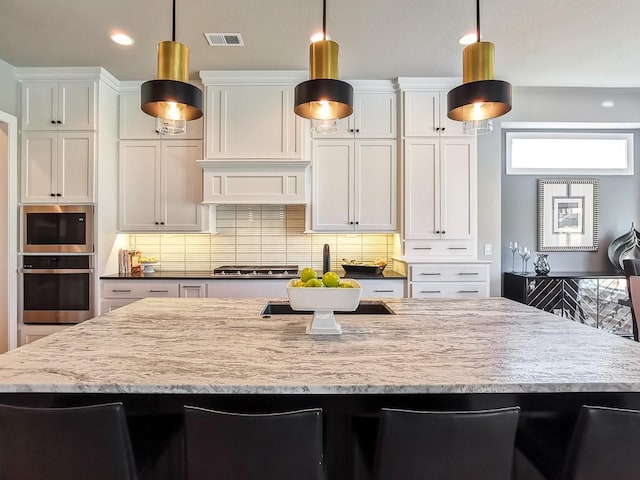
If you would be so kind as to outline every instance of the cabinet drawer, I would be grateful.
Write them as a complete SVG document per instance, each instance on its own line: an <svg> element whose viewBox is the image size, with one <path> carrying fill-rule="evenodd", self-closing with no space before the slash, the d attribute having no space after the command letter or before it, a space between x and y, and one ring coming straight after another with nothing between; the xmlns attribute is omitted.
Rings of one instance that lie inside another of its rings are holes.
<svg viewBox="0 0 640 480"><path fill-rule="evenodd" d="M489 286L488 282L415 282L410 285L411 298L480 298L489 296Z"/></svg>
<svg viewBox="0 0 640 480"><path fill-rule="evenodd" d="M140 299L134 298L121 299L107 299L101 301L101 308L100 315L110 312L127 305L135 302Z"/></svg>
<svg viewBox="0 0 640 480"><path fill-rule="evenodd" d="M467 264L462 263L460 264L424 264L412 265L410 271L410 280L414 282L436 281L437 282L487 282L489 270L487 265Z"/></svg>
<svg viewBox="0 0 640 480"><path fill-rule="evenodd" d="M405 242L405 255L409 257L463 257L468 256L473 257L475 254L475 250L474 242L471 240L417 240Z"/></svg>
<svg viewBox="0 0 640 480"><path fill-rule="evenodd" d="M147 282L134 281L130 282L122 281L115 282L103 282L102 287L102 298L137 298L135 299L150 297L179 297L178 283L157 281Z"/></svg>
<svg viewBox="0 0 640 480"><path fill-rule="evenodd" d="M404 280L400 279L396 280L372 280L356 279L362 285L362 298L404 298Z"/></svg>

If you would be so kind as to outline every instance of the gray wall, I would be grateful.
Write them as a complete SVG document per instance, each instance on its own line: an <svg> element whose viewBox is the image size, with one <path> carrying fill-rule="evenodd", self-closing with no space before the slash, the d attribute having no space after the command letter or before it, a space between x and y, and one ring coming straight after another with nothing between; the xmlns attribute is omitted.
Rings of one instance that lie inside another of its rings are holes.
<svg viewBox="0 0 640 480"><path fill-rule="evenodd" d="M0 110L15 116L17 116L18 107L17 103L18 93L18 86L16 78L16 68L4 61L0 59Z"/></svg>
<svg viewBox="0 0 640 480"><path fill-rule="evenodd" d="M514 102L526 109L527 114L509 118L503 121L615 122L640 123L640 89L549 88L523 88L514 90ZM613 269L607 258L607 247L613 239L629 230L633 221L640 226L640 153L640 130L633 130L635 151L634 176L587 176L598 178L600 186L600 208L599 250L595 252L549 252L549 260L553 271L604 271ZM507 247L509 240L517 240L519 244L529 246L535 253L538 244L537 233L537 178L556 178L561 176L523 175L505 175L504 130L500 135L501 152L500 161L502 183L501 234L501 271L511 271L512 256ZM616 105L612 108L604 108L600 105L603 100L612 100ZM516 254L516 272L519 258Z"/></svg>

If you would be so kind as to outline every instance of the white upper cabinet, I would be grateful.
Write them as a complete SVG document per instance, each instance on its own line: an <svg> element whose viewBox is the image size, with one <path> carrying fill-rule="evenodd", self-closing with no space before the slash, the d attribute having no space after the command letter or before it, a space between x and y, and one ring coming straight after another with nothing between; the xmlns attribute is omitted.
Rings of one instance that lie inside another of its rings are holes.
<svg viewBox="0 0 640 480"><path fill-rule="evenodd" d="M290 159L303 159L304 150L303 120L294 113L294 89L296 84L306 79L306 72L274 72L266 71L226 72L204 71L200 73L205 87L205 155L207 159L279 160Z"/></svg>
<svg viewBox="0 0 640 480"><path fill-rule="evenodd" d="M120 110L119 113L119 139L158 139L162 136L156 131L156 118L148 115L141 110L141 96L140 89L142 82L121 82L119 101ZM168 136L163 136L164 139L175 139L179 140L188 139L202 139L203 133L204 116L199 119L187 122L185 134L176 137Z"/></svg>
<svg viewBox="0 0 640 480"><path fill-rule="evenodd" d="M354 111L352 115L338 121L338 132L328 135L313 133L313 138L396 138L397 134L397 94L391 82L377 82L376 87L379 91L372 91L354 92ZM353 89L358 88L356 84ZM368 85L372 88L370 82Z"/></svg>
<svg viewBox="0 0 640 480"><path fill-rule="evenodd" d="M21 85L21 126L23 131L44 130L94 130L96 126L96 82L89 80L22 80Z"/></svg>
<svg viewBox="0 0 640 480"><path fill-rule="evenodd" d="M202 200L202 170L196 162L202 155L202 142L194 140L178 141L158 141L140 140L138 141L122 141L120 151L119 230L124 231L199 231L203 229Z"/></svg>
<svg viewBox="0 0 640 480"><path fill-rule="evenodd" d="M95 132L52 132L41 131L22 133L22 152L21 199L23 203L94 203L95 136Z"/></svg>
<svg viewBox="0 0 640 480"><path fill-rule="evenodd" d="M396 231L396 140L315 140L313 151L313 206L312 211L313 231Z"/></svg>
<svg viewBox="0 0 640 480"><path fill-rule="evenodd" d="M418 239L433 239L464 240L473 239L476 234L476 181L477 175L476 168L475 138L465 138L445 139L405 139L405 209L404 238L409 240ZM452 250L463 249L458 246L451 246Z"/></svg>
<svg viewBox="0 0 640 480"><path fill-rule="evenodd" d="M439 79L409 78L404 77L397 79L402 90L403 108L403 137L421 137L460 136L464 135L462 122L452 120L447 117L447 93L461 83L455 79Z"/></svg>

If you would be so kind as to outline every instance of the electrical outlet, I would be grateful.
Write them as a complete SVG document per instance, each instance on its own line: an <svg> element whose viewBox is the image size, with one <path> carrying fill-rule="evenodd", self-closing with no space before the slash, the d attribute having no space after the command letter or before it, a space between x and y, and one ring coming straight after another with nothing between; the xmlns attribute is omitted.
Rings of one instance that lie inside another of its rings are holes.
<svg viewBox="0 0 640 480"><path fill-rule="evenodd" d="M487 256L491 256L492 254L492 244L484 244L484 255Z"/></svg>

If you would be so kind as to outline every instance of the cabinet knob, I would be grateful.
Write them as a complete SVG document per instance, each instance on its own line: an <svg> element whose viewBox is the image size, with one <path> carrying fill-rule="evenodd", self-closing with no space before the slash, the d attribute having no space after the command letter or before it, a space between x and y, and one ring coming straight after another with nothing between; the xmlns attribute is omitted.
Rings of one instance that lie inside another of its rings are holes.
<svg viewBox="0 0 640 480"><path fill-rule="evenodd" d="M356 129L356 133L359 133L361 131L358 129Z"/></svg>
<svg viewBox="0 0 640 480"><path fill-rule="evenodd" d="M62 124L62 121L58 120L55 122L58 124Z"/></svg>
<svg viewBox="0 0 640 480"><path fill-rule="evenodd" d="M438 131L440 130L440 127L436 127L435 130Z"/></svg>
<svg viewBox="0 0 640 480"><path fill-rule="evenodd" d="M352 225L355 223L352 221L351 221L348 223Z"/></svg>
<svg viewBox="0 0 640 480"><path fill-rule="evenodd" d="M56 124L56 121L55 120L51 120L51 124Z"/></svg>
<svg viewBox="0 0 640 480"><path fill-rule="evenodd" d="M354 131L354 129L349 129L349 132L353 133Z"/></svg>
<svg viewBox="0 0 640 480"><path fill-rule="evenodd" d="M50 196L55 197L56 196L55 193L51 193Z"/></svg>
<svg viewBox="0 0 640 480"><path fill-rule="evenodd" d="M160 222L160 225L164 225L165 223L164 222Z"/></svg>
<svg viewBox="0 0 640 480"><path fill-rule="evenodd" d="M441 127L441 131L445 131L445 128L447 127Z"/></svg>
<svg viewBox="0 0 640 480"><path fill-rule="evenodd" d="M159 222L156 221L155 223L154 221L155 225L159 225Z"/></svg>
<svg viewBox="0 0 640 480"><path fill-rule="evenodd" d="M441 233L444 234L447 232L443 230L442 229Z"/></svg>
<svg viewBox="0 0 640 480"><path fill-rule="evenodd" d="M358 225L359 225L359 221L356 221L355 224Z"/></svg>
<svg viewBox="0 0 640 480"><path fill-rule="evenodd" d="M62 193L56 193L56 197L57 195L58 197L63 195L60 194Z"/></svg>
<svg viewBox="0 0 640 480"><path fill-rule="evenodd" d="M436 232L434 233L440 234L441 233L440 230L436 230Z"/></svg>

